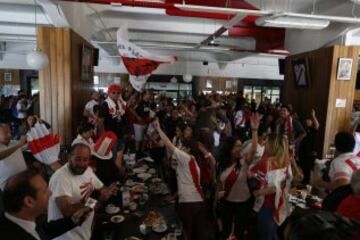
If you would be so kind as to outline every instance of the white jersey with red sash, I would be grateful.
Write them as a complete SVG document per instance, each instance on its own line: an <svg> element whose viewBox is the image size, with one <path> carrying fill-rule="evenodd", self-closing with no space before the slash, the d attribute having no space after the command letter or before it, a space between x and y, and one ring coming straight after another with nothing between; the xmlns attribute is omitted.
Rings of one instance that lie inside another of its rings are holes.
<svg viewBox="0 0 360 240"><path fill-rule="evenodd" d="M194 157L190 155L185 152L175 148L173 155L173 157L177 162L176 170L177 176L178 189L179 201L180 203L189 202L204 202L204 194L202 188L200 184L200 169Z"/></svg>
<svg viewBox="0 0 360 240"><path fill-rule="evenodd" d="M234 118L234 127L237 128L244 128L245 126L246 121L246 117L243 110L238 110L235 115Z"/></svg>
<svg viewBox="0 0 360 240"><path fill-rule="evenodd" d="M354 153L350 152L349 153L345 153L340 155L334 159L332 161L330 166L329 175L331 182L333 182L340 179L345 179L350 181L353 172L359 169L360 169L360 157L356 156Z"/></svg>
<svg viewBox="0 0 360 240"><path fill-rule="evenodd" d="M120 120L123 115L125 114L126 110L126 103L120 96L117 102L108 97L105 101L107 104L109 109L109 113L112 117L113 118L117 118Z"/></svg>
<svg viewBox="0 0 360 240"><path fill-rule="evenodd" d="M160 136L154 127L152 123L150 125L149 123L146 133L147 143L147 147L151 149L152 148L161 147L165 146L164 145L160 137Z"/></svg>
<svg viewBox="0 0 360 240"><path fill-rule="evenodd" d="M223 171L220 175L220 179L221 183L224 187L225 192L223 198L224 199L230 202L243 202L249 199L250 193L247 182L247 173L248 167L243 159L240 164L235 163L230 166Z"/></svg>
<svg viewBox="0 0 360 240"><path fill-rule="evenodd" d="M251 173L259 179L261 183L262 187L275 187L276 191L274 195L259 196L256 200L254 206L254 211L259 211L263 206L267 197L267 203L272 202L273 215L274 221L279 225L281 225L289 215L288 200L288 191L290 187L292 179L292 175L291 164L283 168L271 170L264 160L265 158L258 164L263 166L259 167L258 165L251 169Z"/></svg>

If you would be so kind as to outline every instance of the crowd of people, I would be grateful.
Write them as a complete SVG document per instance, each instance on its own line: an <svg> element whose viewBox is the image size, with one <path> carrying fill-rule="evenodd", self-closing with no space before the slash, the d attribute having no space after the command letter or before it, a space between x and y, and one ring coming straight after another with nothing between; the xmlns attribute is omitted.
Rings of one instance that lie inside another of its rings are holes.
<svg viewBox="0 0 360 240"><path fill-rule="evenodd" d="M324 210L310 213L309 222L317 217L335 213L354 221L342 228L339 223L345 220L337 215L330 215L328 225L333 233L326 239L356 239L357 223L360 219L360 161L358 143L359 120L354 123L354 132L338 132L334 141L336 155L329 166L328 179L317 176L313 172L315 159L319 157L316 148L317 135L321 125L317 119L315 109L311 110L308 116L298 116L290 105L275 103L266 98L258 105L254 101L248 102L241 93L224 96L215 92L180 101L175 105L172 99L163 94L154 95L151 90L135 91L127 84L121 85L111 84L104 95L93 90L82 114L83 120L78 124L78 134L72 142L67 160L53 163L45 178L39 174L39 167L35 168L36 160L26 146L26 133L38 122L51 129L50 125L38 117L31 109L31 104L22 93L14 104L18 114L11 114L11 104L7 104L9 117L3 117L0 126L0 184L4 215L0 220L0 236L9 236L5 239L91 239L93 219L97 209L119 192L119 186L126 178L126 154L135 153L137 159L148 156L153 159L158 170L171 191L166 200L175 202L178 216L182 223L185 239L207 240L216 239L257 239L261 240L296 239L322 239L317 231L302 232L298 230L307 226L305 222L299 221L307 214L301 213L301 217L290 215L288 200L289 191L292 187L310 185L314 188L324 189L328 195L324 202ZM87 204L90 197L98 200L93 211ZM47 214L47 220L37 223L37 218ZM319 224L314 220L311 225Z"/></svg>

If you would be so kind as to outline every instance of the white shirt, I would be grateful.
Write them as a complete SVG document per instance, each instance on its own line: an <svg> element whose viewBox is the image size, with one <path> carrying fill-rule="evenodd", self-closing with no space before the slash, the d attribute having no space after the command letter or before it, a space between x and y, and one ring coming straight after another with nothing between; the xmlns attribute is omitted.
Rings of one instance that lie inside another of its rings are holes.
<svg viewBox="0 0 360 240"><path fill-rule="evenodd" d="M36 239L40 240L40 238L37 232L36 231L36 226L35 222L30 221L18 218L9 214L10 213L5 212L5 217L10 221L14 223L22 228L28 233L34 237Z"/></svg>
<svg viewBox="0 0 360 240"><path fill-rule="evenodd" d="M29 101L26 99L21 99L17 102L16 106L17 114L17 118L19 119L23 119L27 117L27 112L28 110L31 106L31 101Z"/></svg>
<svg viewBox="0 0 360 240"><path fill-rule="evenodd" d="M250 197L250 193L247 182L247 175L248 167L245 161L243 159L241 162L241 167L238 176L236 180L232 186L226 197L226 200L232 202L243 202L249 199ZM220 180L224 187L227 179L234 170L235 172L236 162L229 167L224 170L220 175Z"/></svg>
<svg viewBox="0 0 360 240"><path fill-rule="evenodd" d="M56 171L51 178L49 184L49 188L52 192L52 195L49 201L48 216L48 221L55 220L65 217L62 214L55 201L56 198L63 196L68 196L73 204L83 201L85 202L86 200L91 194L93 190L102 188L103 184L97 177L93 172L91 168L88 167L86 171L81 175L73 175L70 170L68 164L66 164ZM56 239L61 240L87 240L91 238L91 230L94 214L92 211L89 216L82 225L71 230L56 238Z"/></svg>
<svg viewBox="0 0 360 240"><path fill-rule="evenodd" d="M257 144L256 152L254 158L254 159L251 164L251 166L255 166L258 162L259 163L263 155L265 150L265 146L263 146L259 144ZM244 142L242 146L241 154L242 156L246 156L250 154L252 147L252 140L247 140L249 141Z"/></svg>
<svg viewBox="0 0 360 240"><path fill-rule="evenodd" d="M352 165L358 169L360 169L360 158L354 155L354 153L350 152L349 153L345 153L340 155L334 159L332 161L330 165L329 175L331 182L333 182L339 179L346 179L350 181L352 174L354 171L351 166ZM349 165L349 159L351 163Z"/></svg>
<svg viewBox="0 0 360 240"><path fill-rule="evenodd" d="M92 99L93 100L88 101L85 106L85 110L86 110L92 114L93 116L94 114L93 110L94 106L99 105L100 104L96 101Z"/></svg>
<svg viewBox="0 0 360 240"><path fill-rule="evenodd" d="M202 202L203 200L202 193L202 189L200 183L200 169L195 159L191 156L183 151L176 148L173 154L173 158L178 161L175 169L177 176L178 191L179 197L179 202Z"/></svg>
<svg viewBox="0 0 360 240"><path fill-rule="evenodd" d="M22 152L21 148L19 148L9 156L1 160L0 161L0 188L3 190L8 179L13 176L21 172L26 170L27 168ZM11 140L8 146L5 145L0 143L0 151L4 150L17 144L17 141L15 141Z"/></svg>
<svg viewBox="0 0 360 240"><path fill-rule="evenodd" d="M360 133L358 132L356 132L354 133L355 145L353 153L356 155L360 152Z"/></svg>
<svg viewBox="0 0 360 240"><path fill-rule="evenodd" d="M242 110L238 110L235 115L234 118L234 122L235 128L245 127L245 122L246 124L244 112Z"/></svg>

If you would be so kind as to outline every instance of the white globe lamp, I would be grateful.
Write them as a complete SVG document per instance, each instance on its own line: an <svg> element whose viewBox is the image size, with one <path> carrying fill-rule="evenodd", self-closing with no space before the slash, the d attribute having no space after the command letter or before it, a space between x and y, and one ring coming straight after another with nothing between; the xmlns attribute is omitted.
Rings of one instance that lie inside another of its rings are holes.
<svg viewBox="0 0 360 240"><path fill-rule="evenodd" d="M193 82L192 81L193 76L190 74L186 74L184 75L183 76L183 81L187 83Z"/></svg>
<svg viewBox="0 0 360 240"><path fill-rule="evenodd" d="M34 69L39 70L43 69L48 66L49 62L48 56L39 49L37 48L27 54L26 59L27 62L30 67Z"/></svg>

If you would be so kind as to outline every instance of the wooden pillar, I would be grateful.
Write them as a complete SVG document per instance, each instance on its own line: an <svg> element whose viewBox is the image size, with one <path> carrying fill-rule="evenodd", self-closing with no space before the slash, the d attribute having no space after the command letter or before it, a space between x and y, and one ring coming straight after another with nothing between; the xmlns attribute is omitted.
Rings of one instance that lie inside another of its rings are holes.
<svg viewBox="0 0 360 240"><path fill-rule="evenodd" d="M41 118L50 123L54 133L59 134L62 144L70 144L75 134L76 127L80 120L83 108L87 100L89 100L90 92L93 86L92 74L87 81L81 81L81 57L83 45L86 45L92 49L91 45L70 29L64 28L39 27L37 30L38 42L38 46L49 56L49 66L39 72L40 106L40 112Z"/></svg>
<svg viewBox="0 0 360 240"><path fill-rule="evenodd" d="M317 143L318 155L324 157L332 143L337 132L346 130L350 130L350 126L356 80L356 75L358 67L358 62L359 48L351 46L333 46L295 55L290 56L286 58L285 71L284 102L292 105L294 110L301 117L301 121L310 116L310 112L313 107L316 111L320 125L320 129L318 133ZM305 60L309 63L307 69L310 82L308 87L298 87L295 82L293 68L293 63L298 60ZM345 81L337 80L337 73L339 58L349 58L353 60L351 76L350 80ZM336 107L336 100L346 100L345 107Z"/></svg>

